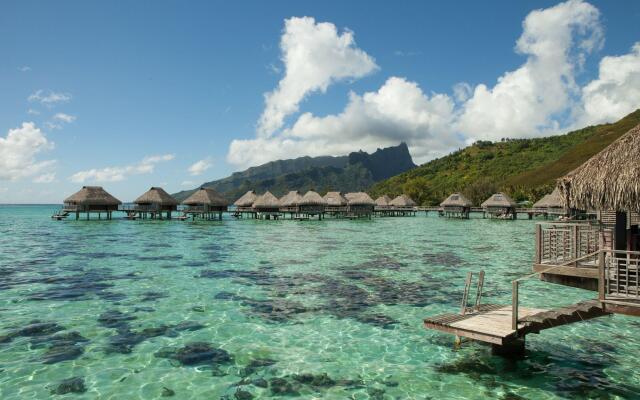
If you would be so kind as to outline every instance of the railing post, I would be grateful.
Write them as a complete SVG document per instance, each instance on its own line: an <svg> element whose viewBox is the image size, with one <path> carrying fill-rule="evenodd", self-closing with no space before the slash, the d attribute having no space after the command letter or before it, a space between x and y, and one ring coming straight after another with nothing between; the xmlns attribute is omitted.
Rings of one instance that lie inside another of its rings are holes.
<svg viewBox="0 0 640 400"><path fill-rule="evenodd" d="M542 228L541 224L536 224L535 239L535 247L536 251L535 258L535 263L537 264L541 264L542 258L542 245L541 241L542 235Z"/></svg>
<svg viewBox="0 0 640 400"><path fill-rule="evenodd" d="M465 286L461 307L461 315L465 315L466 314L468 298L468 295L472 279L472 272L467 272L467 277L465 282Z"/></svg>
<svg viewBox="0 0 640 400"><path fill-rule="evenodd" d="M578 258L579 251L578 246L579 243L578 238L578 234L579 230L577 225L573 225L572 228L572 258L574 260ZM575 262L573 267L577 267L577 262Z"/></svg>
<svg viewBox="0 0 640 400"><path fill-rule="evenodd" d="M518 294L519 288L519 281L515 280L512 283L512 329L517 331L518 327L518 308L519 298L518 300L519 292Z"/></svg>
<svg viewBox="0 0 640 400"><path fill-rule="evenodd" d="M603 250L600 250L598 257L598 272L599 276L598 283L598 292L600 301L604 301L606 296L605 289L605 283L606 285L605 276L605 254Z"/></svg>

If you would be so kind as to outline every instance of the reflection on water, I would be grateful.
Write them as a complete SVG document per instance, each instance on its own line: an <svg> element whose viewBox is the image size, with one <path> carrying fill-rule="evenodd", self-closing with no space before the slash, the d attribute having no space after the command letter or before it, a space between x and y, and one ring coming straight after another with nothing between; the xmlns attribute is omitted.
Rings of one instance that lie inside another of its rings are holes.
<svg viewBox="0 0 640 400"><path fill-rule="evenodd" d="M633 398L640 388L634 355L640 344L637 332L640 321L619 316L554 329L528 337L528 357L517 362L491 357L487 348L473 342L456 351L449 336L422 329L421 320L428 314L456 311L466 271L486 270L486 302L510 302L510 280L529 273L533 251L533 225L532 221L448 220L435 217L389 218L366 221L285 221L225 220L221 222L159 221L51 221L52 207L0 207L0 398L5 399L43 398L73 393L74 398L118 398L243 399L277 397L380 399L405 398ZM592 293L531 280L521 290L522 304L551 307L593 297Z"/></svg>

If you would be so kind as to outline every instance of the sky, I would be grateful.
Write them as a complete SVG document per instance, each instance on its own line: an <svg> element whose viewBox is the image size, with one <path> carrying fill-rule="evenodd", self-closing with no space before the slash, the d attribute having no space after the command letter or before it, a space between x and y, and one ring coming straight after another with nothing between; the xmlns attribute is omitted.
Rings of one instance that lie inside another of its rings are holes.
<svg viewBox="0 0 640 400"><path fill-rule="evenodd" d="M173 193L264 162L301 156L340 155L406 142L415 161L423 163L479 140L548 136L597 123L612 122L640 107L640 1L460 1L456 2L284 1L273 2L155 1L121 2L20 0L0 2L0 203L58 203L84 185L101 185L121 200L129 202L154 185Z"/></svg>

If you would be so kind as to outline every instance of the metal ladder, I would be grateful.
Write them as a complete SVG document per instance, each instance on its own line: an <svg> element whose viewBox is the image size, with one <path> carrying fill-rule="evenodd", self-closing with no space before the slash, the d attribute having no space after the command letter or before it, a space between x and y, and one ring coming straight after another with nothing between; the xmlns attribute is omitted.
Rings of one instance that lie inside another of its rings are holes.
<svg viewBox="0 0 640 400"><path fill-rule="evenodd" d="M475 301L472 307L468 307L468 302L469 292L472 284L473 276L473 272L468 272L467 277L465 283L465 287L462 300L461 309L461 315L465 315L468 311L478 311L480 306L481 301L485 274L484 270L481 270L478 274L478 279L476 292Z"/></svg>

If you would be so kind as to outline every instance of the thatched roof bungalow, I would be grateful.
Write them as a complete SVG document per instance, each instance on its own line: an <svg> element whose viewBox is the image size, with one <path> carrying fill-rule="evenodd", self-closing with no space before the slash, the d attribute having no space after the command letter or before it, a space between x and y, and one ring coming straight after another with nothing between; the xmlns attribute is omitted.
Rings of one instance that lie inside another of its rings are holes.
<svg viewBox="0 0 640 400"><path fill-rule="evenodd" d="M560 190L556 187L551 193L544 196L538 201L532 205L532 209L538 214L542 213L549 214L568 214L568 209L564 207Z"/></svg>
<svg viewBox="0 0 640 400"><path fill-rule="evenodd" d="M452 194L443 201L440 205L445 216L454 217L468 218L473 204L470 200L460 193L457 192Z"/></svg>
<svg viewBox="0 0 640 400"><path fill-rule="evenodd" d="M346 212L348 204L347 199L339 192L327 192L323 198L327 203L325 207L325 211L332 213Z"/></svg>
<svg viewBox="0 0 640 400"><path fill-rule="evenodd" d="M389 202L389 204L392 208L401 209L411 209L416 206L416 203L407 195L403 194L398 196Z"/></svg>
<svg viewBox="0 0 640 400"><path fill-rule="evenodd" d="M297 212L299 203L302 198L302 196L299 191L291 191L279 199L280 205L280 211L285 212Z"/></svg>
<svg viewBox="0 0 640 400"><path fill-rule="evenodd" d="M312 215L319 215L320 217L324 213L327 202L325 199L316 192L312 190L310 190L302 197L298 203L298 209L301 214Z"/></svg>
<svg viewBox="0 0 640 400"><path fill-rule="evenodd" d="M610 218L614 242L612 247L617 250L628 250L640 248L638 236L633 234L640 221L638 214L640 210L640 124L636 126L577 168L558 180L557 184L564 207L585 210L597 210L600 220L604 222L605 218Z"/></svg>
<svg viewBox="0 0 640 400"><path fill-rule="evenodd" d="M182 202L182 204L186 206L184 211L188 213L197 213L222 212L227 210L228 206L228 201L214 189L205 187L202 187Z"/></svg>
<svg viewBox="0 0 640 400"><path fill-rule="evenodd" d="M236 207L236 211L247 211L251 210L253 203L258 198L257 194L252 190L248 190L245 194L235 201L233 205Z"/></svg>
<svg viewBox="0 0 640 400"><path fill-rule="evenodd" d="M258 196L254 202L252 208L257 212L261 214L266 216L273 215L278 215L280 208L280 202L271 192L267 191L262 195Z"/></svg>
<svg viewBox="0 0 640 400"><path fill-rule="evenodd" d="M568 174L558 180L557 186L560 191L563 202L567 207L585 210L593 209L598 210L629 211L640 212L640 125L637 125L602 151Z"/></svg>
<svg viewBox="0 0 640 400"><path fill-rule="evenodd" d="M500 192L501 193L496 193L483 202L481 206L483 207L485 213L487 213L492 216L515 219L516 217L516 210L517 204L509 196L504 193Z"/></svg>
<svg viewBox="0 0 640 400"><path fill-rule="evenodd" d="M176 211L179 202L169 194L161 187L151 187L148 191L143 194L134 201L138 209L142 209L150 211Z"/></svg>
<svg viewBox="0 0 640 400"><path fill-rule="evenodd" d="M375 200L375 210L377 211L381 211L385 210L389 208L389 204L391 200L391 199L388 195L384 195L379 197Z"/></svg>
<svg viewBox="0 0 640 400"><path fill-rule="evenodd" d="M363 216L370 217L374 211L375 203L367 193L363 192L357 192L353 193L348 193L344 196L347 200L347 204L348 208L347 210L348 214L352 216L359 217Z"/></svg>
<svg viewBox="0 0 640 400"><path fill-rule="evenodd" d="M89 212L96 211L115 211L122 202L107 192L101 186L83 186L82 189L70 196L64 200L64 206L65 210L72 211Z"/></svg>

